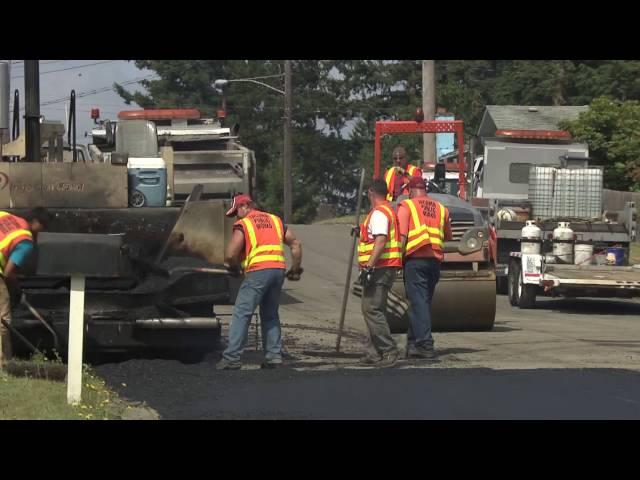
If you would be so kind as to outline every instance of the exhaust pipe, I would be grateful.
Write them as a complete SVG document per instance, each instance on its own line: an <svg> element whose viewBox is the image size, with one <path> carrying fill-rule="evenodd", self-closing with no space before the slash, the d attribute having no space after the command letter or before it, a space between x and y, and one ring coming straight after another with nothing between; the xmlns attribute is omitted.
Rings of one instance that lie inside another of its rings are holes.
<svg viewBox="0 0 640 480"><path fill-rule="evenodd" d="M136 327L148 329L216 329L220 327L220 322L218 318L214 317L191 317L187 318L168 318L146 319L138 319L134 322Z"/></svg>

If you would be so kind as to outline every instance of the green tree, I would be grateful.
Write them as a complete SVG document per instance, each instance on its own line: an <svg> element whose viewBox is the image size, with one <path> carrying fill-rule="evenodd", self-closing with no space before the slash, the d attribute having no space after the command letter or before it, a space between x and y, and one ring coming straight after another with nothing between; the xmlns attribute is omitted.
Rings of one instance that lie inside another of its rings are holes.
<svg viewBox="0 0 640 480"><path fill-rule="evenodd" d="M595 158L599 164L605 167L604 173L605 187L620 190L640 190L640 102L633 100L621 102L609 97L599 97L592 102L588 111L581 114L578 120L570 122L565 122L560 126L569 130L575 138L588 144L591 156Z"/></svg>
<svg viewBox="0 0 640 480"><path fill-rule="evenodd" d="M313 218L316 204L325 203L334 205L341 214L354 208L359 167L373 173L373 146L375 121L387 119L403 120L413 118L416 107L422 104L422 72L420 60L307 60L293 62L294 221L307 221ZM607 95L620 102L640 99L640 61L597 60L436 60L436 89L437 103L464 121L466 137L476 133L487 104L541 105L586 105L599 96ZM149 94L132 94L119 87L122 97L145 107L195 107L212 116L220 106L220 97L210 85L217 78L235 79L277 75L283 72L282 61L212 60L190 60L168 61L145 60L135 62L140 67L155 71L160 79L142 82ZM282 135L283 100L280 94L252 84L232 83L227 89L227 122L241 124L240 135L243 143L255 151L258 164L258 199L265 208L281 214L282 206ZM621 143L603 153L592 147L607 165L607 185L613 185L624 169L624 182L635 182L632 154L633 145ZM389 165L391 149L400 143L406 147L413 164L422 162L422 135L384 137L382 144L382 166ZM280 76L262 79L278 88L282 85ZM618 131L631 127L618 125Z"/></svg>
<svg viewBox="0 0 640 480"><path fill-rule="evenodd" d="M344 105L343 85L330 75L335 61L292 61L293 75L293 222L304 222L313 219L317 206L322 202L339 203L346 193L355 189L356 177L344 174L353 170L351 163L356 162L346 142L340 135L350 115ZM211 85L218 78L233 79L267 77L260 80L282 89L283 62L270 60L258 61L236 60L184 60L172 61L142 60L135 63L138 67L155 71L159 78L142 82L148 93L131 93L120 86L115 86L122 98L146 108L198 107L206 115L214 115L221 105L221 98ZM282 183L283 120L284 108L282 95L263 87L248 83L229 83L226 90L227 110L226 122L231 125L237 123L241 125L240 134L243 144L255 151L258 171L257 199L264 209L282 214Z"/></svg>

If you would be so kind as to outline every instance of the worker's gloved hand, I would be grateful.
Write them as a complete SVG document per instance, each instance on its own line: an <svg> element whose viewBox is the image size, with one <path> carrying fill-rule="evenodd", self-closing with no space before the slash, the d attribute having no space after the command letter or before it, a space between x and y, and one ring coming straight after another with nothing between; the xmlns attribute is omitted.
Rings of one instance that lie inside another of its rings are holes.
<svg viewBox="0 0 640 480"><path fill-rule="evenodd" d="M228 264L224 264L225 267L231 276L236 277L237 277L241 276L242 272L237 266L232 266Z"/></svg>
<svg viewBox="0 0 640 480"><path fill-rule="evenodd" d="M365 267L360 271L359 278L360 282L363 287L366 287L372 284L373 284L374 268L372 267Z"/></svg>
<svg viewBox="0 0 640 480"><path fill-rule="evenodd" d="M296 270L292 269L286 272L286 278L290 281L299 281L304 270L301 266L300 268Z"/></svg>
<svg viewBox="0 0 640 480"><path fill-rule="evenodd" d="M360 237L360 226L355 226L351 228L351 233L350 231L351 236Z"/></svg>

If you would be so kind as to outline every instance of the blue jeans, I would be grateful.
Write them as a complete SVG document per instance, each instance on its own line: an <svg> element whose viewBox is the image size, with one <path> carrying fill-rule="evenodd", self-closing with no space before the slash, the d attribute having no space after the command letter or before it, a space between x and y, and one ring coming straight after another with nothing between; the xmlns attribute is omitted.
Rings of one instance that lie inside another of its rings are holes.
<svg viewBox="0 0 640 480"><path fill-rule="evenodd" d="M404 276L405 288L410 304L409 312L410 324L408 334L408 343L422 348L433 348L431 312L431 305L435 289L440 277L440 262L433 258L407 258L404 265Z"/></svg>
<svg viewBox="0 0 640 480"><path fill-rule="evenodd" d="M285 269L265 269L247 273L239 289L234 308L229 334L228 348L222 353L225 359L232 362L239 362L242 353L246 345L252 317L256 307L260 306L261 329L266 361L281 362L281 352L282 346L281 329L278 311L281 292L285 276Z"/></svg>

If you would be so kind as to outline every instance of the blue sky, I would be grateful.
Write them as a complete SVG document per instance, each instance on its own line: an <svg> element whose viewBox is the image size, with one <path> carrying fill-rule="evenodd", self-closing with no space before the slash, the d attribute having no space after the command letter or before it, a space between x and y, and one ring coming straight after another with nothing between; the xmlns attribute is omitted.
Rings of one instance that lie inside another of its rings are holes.
<svg viewBox="0 0 640 480"><path fill-rule="evenodd" d="M40 94L41 114L48 120L58 120L67 125L65 107L69 105L70 92L73 88L76 92L77 141L81 144L91 143L91 137L85 137L85 132L89 134L94 124L90 117L91 108L99 107L102 119L116 119L118 111L139 108L135 103L128 107L111 88L115 82L121 83L153 75L152 71L138 69L133 61L119 60L40 60ZM11 89L10 102L13 103L13 91L17 88L20 92L20 104L24 115L24 64L22 60L11 60ZM342 131L343 135L349 135L353 127L353 121ZM143 87L136 83L125 86L130 90L139 90ZM21 132L24 132L24 120L21 118ZM92 93L93 90L107 90L96 93ZM318 129L322 130L324 126L321 122ZM52 101L57 101L53 104L46 104Z"/></svg>
<svg viewBox="0 0 640 480"><path fill-rule="evenodd" d="M76 110L78 143L85 144L90 142L90 137L84 137L85 132L90 132L93 122L90 117L91 107L99 107L103 119L115 119L119 111L137 107L126 105L118 95L112 90L80 97L81 93L111 87L115 81L120 83L153 74L153 72L138 69L133 62L117 60L40 60L40 93L41 113L46 119L63 121L66 129L65 106L69 105L68 99L73 88L76 92ZM12 60L11 71L11 105L13 101L13 91L17 88L20 92L20 104L23 109L25 104L24 91L24 64L22 60ZM61 99L67 97L65 101L49 105L43 105L49 101ZM142 89L137 83L126 87L133 90ZM24 132L24 122L20 130Z"/></svg>

